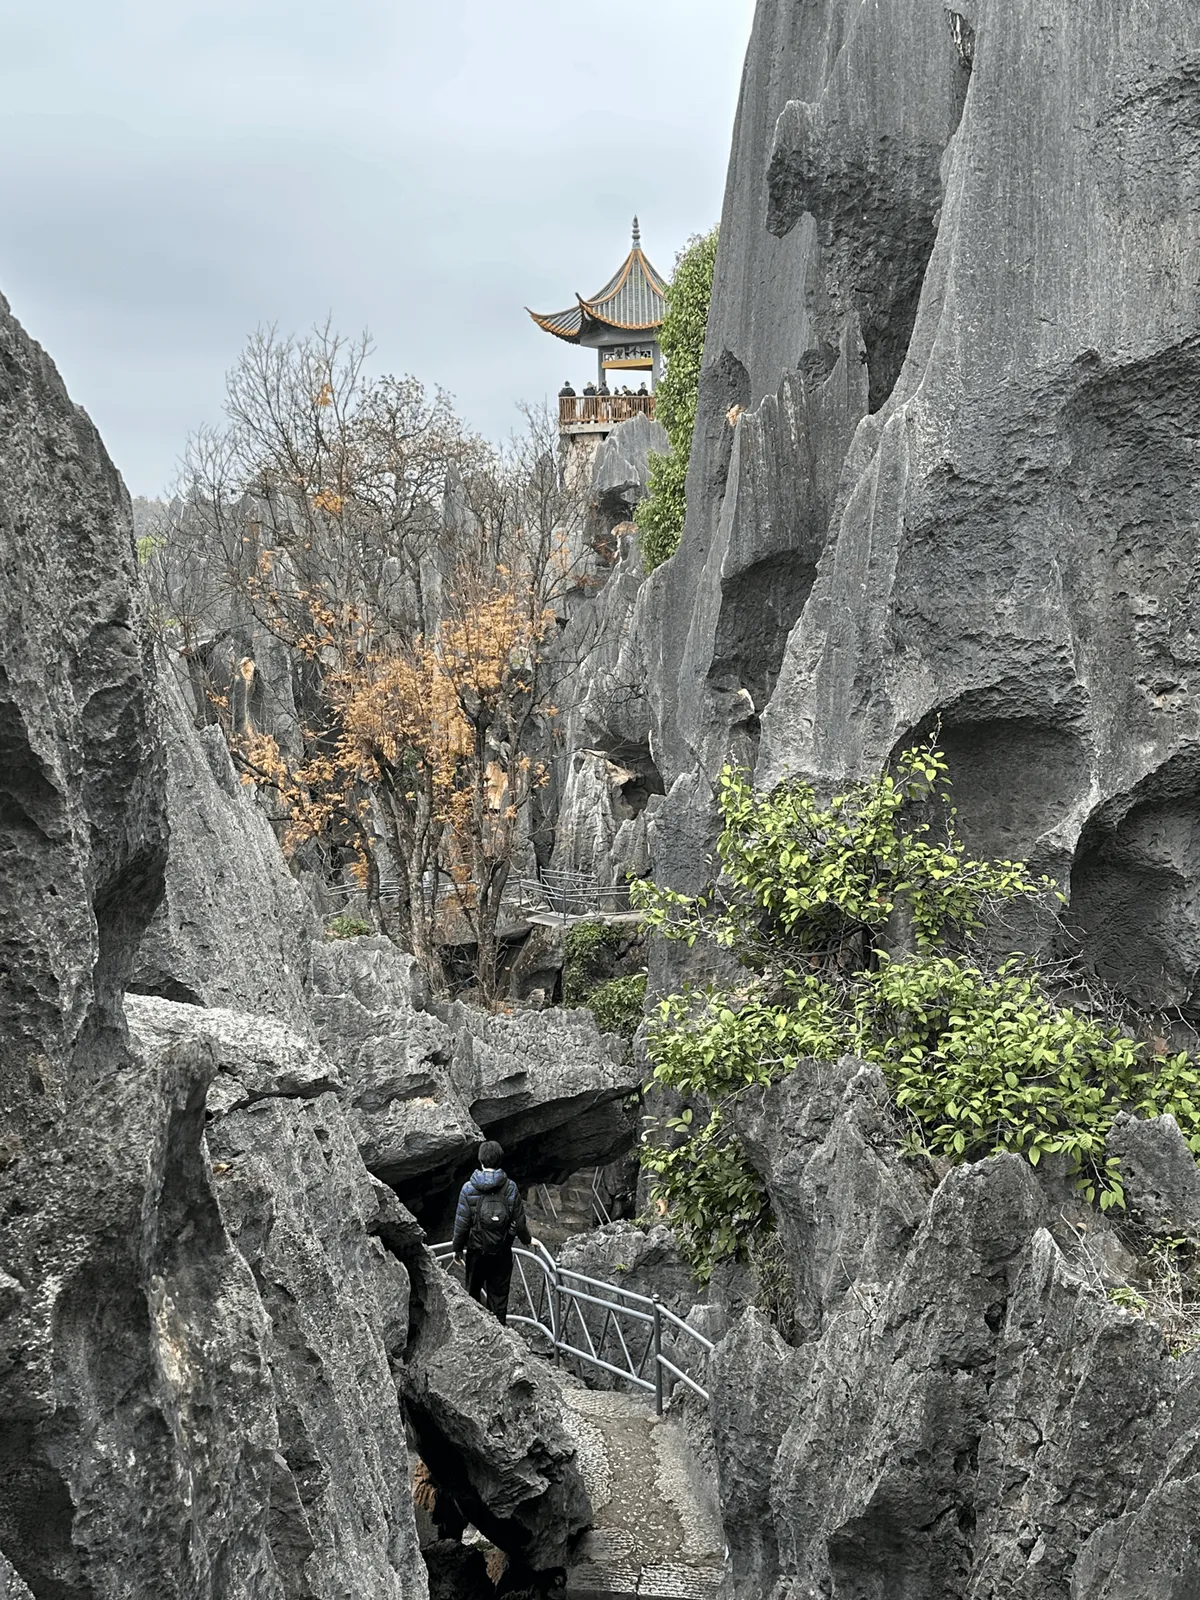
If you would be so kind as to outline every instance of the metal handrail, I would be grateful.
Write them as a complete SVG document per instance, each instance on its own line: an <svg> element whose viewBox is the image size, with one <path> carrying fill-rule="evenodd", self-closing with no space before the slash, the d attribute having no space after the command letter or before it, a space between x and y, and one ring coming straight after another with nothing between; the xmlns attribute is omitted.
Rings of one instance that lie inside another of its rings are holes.
<svg viewBox="0 0 1200 1600"><path fill-rule="evenodd" d="M706 1402L709 1397L705 1387L662 1351L664 1325L688 1337L706 1357L714 1348L713 1342L655 1298L561 1266L540 1241L535 1241L532 1249L514 1246L514 1260L528 1313L509 1312L510 1321L537 1329L550 1340L555 1361L565 1352L654 1394L657 1413L664 1410L668 1375L684 1384ZM626 1364L619 1366L599 1355L610 1326L618 1341ZM599 1334L599 1349L580 1308L583 1304L598 1307L606 1313ZM452 1242L443 1242L431 1247L434 1258L444 1263L455 1254ZM572 1313L587 1348L572 1342L568 1336ZM529 1285L526 1262L539 1269L534 1288ZM632 1349L621 1321L635 1324ZM645 1343L637 1356L637 1325L647 1334Z"/></svg>
<svg viewBox="0 0 1200 1600"><path fill-rule="evenodd" d="M627 884L613 885L599 884L582 872L564 869L543 869L536 878L523 877L516 880L517 903L520 908L545 906L558 915L584 917L627 912L629 905L629 888Z"/></svg>

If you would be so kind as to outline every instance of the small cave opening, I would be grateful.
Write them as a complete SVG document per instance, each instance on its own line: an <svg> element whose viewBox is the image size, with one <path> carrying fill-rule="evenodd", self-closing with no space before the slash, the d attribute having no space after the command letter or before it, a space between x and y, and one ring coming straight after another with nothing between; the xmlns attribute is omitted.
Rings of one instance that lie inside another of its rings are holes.
<svg viewBox="0 0 1200 1600"><path fill-rule="evenodd" d="M645 811L652 796L665 794L665 785L648 745L629 742L611 741L604 748L604 753L613 764L629 772L632 776L620 784L614 798L618 814L625 820L631 820Z"/></svg>
<svg viewBox="0 0 1200 1600"><path fill-rule="evenodd" d="M1191 752L1174 757L1128 792L1099 807L1082 829L1071 866L1069 906L1064 918L1067 933L1084 964L1138 1009L1155 1015L1172 1014L1193 1040L1200 1020L1200 764Z"/></svg>
<svg viewBox="0 0 1200 1600"><path fill-rule="evenodd" d="M513 1550L502 1519L494 1516L472 1489L463 1464L453 1447L418 1403L406 1407L413 1457L412 1492L419 1544L428 1575L430 1600L536 1600L563 1593L564 1573L555 1568L546 1573L535 1570Z"/></svg>

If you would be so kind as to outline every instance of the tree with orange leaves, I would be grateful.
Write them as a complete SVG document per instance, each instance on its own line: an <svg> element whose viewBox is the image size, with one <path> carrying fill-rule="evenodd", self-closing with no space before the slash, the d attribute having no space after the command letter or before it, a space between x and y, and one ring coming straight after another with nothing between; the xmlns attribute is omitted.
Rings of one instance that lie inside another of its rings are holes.
<svg viewBox="0 0 1200 1600"><path fill-rule="evenodd" d="M376 921L416 956L436 990L447 986L443 952L451 922L474 943L476 985L482 998L495 997L500 977L499 917L517 851L529 835L530 799L544 782L557 687L566 671L555 627L570 596L586 587L592 558L581 542L583 494L560 474L553 419L531 412L524 432L500 451L467 436L440 395L430 402L413 380L366 379L366 345L346 345L327 329L299 342L258 334L230 378L229 428L197 440L179 531L155 556L164 572L187 551L186 581L206 557L208 585L289 646L306 691L300 748L283 749L269 731L224 722L245 779L278 797L289 851L319 843L333 860L348 853ZM161 609L181 615L183 602L172 594Z"/></svg>

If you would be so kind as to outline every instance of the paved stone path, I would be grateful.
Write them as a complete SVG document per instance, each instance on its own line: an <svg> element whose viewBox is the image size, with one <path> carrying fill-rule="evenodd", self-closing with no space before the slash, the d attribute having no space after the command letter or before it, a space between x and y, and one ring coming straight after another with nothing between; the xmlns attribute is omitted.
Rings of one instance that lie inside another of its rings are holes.
<svg viewBox="0 0 1200 1600"><path fill-rule="evenodd" d="M581 1562L573 1569L566 1588L571 1600L721 1600L724 1571L722 1534L714 1506L696 1483L681 1425L669 1417L660 1419L641 1398L614 1391L591 1391L569 1380L564 1383L564 1425L577 1445L579 1464L593 1503L597 1523L587 1537Z"/></svg>

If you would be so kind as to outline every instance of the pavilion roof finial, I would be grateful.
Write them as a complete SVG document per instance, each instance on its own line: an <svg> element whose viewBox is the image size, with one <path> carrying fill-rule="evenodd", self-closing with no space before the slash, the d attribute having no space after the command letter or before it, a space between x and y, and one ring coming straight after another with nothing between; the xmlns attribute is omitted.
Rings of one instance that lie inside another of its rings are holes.
<svg viewBox="0 0 1200 1600"><path fill-rule="evenodd" d="M640 249L640 229L638 217L636 215L633 217L632 230L632 246L636 249Z"/></svg>

